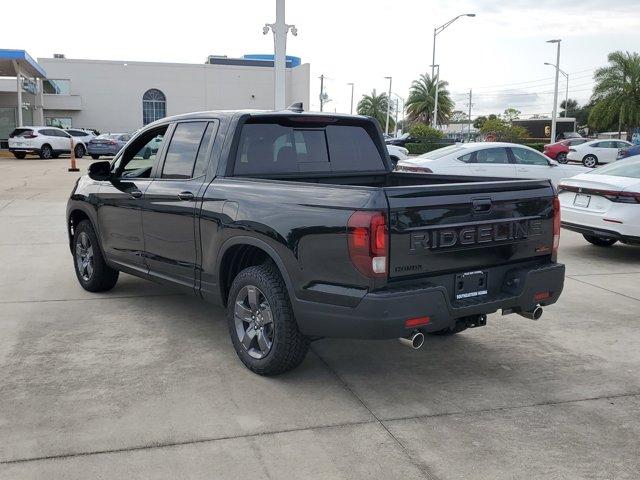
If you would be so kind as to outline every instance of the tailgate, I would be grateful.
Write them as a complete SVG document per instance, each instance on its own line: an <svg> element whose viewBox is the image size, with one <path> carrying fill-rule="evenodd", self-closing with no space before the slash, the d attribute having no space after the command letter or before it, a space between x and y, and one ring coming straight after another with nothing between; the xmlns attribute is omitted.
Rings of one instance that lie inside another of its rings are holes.
<svg viewBox="0 0 640 480"><path fill-rule="evenodd" d="M553 200L554 192L548 181L529 180L515 181L497 181L423 186L387 187L385 191L389 205L390 252L389 277L394 278L413 276L427 276L450 272L467 272L491 266L551 255L553 240Z"/></svg>

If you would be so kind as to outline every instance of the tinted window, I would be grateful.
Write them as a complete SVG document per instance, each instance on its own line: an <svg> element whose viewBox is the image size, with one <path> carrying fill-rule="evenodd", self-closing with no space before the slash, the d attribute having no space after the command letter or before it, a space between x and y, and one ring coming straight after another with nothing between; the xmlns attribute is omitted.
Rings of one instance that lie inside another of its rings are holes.
<svg viewBox="0 0 640 480"><path fill-rule="evenodd" d="M380 171L384 169L383 159L370 135L365 128L358 126L331 125L317 128L307 127L300 128L273 124L245 124L242 130L236 160L234 173L239 175L314 172Z"/></svg>
<svg viewBox="0 0 640 480"><path fill-rule="evenodd" d="M588 141L588 139L573 139L568 141L568 145L570 146L579 145L584 143Z"/></svg>
<svg viewBox="0 0 640 480"><path fill-rule="evenodd" d="M170 143L166 156L162 173L162 178L191 178L195 160L207 123L205 122L188 122L177 124Z"/></svg>
<svg viewBox="0 0 640 480"><path fill-rule="evenodd" d="M206 129L198 151L192 175L194 178L205 174L207 168L210 149L215 136L215 129L216 123L209 123Z"/></svg>
<svg viewBox="0 0 640 480"><path fill-rule="evenodd" d="M32 129L18 128L17 128L10 134L9 138L19 137L23 137L25 135L34 133Z"/></svg>
<svg viewBox="0 0 640 480"><path fill-rule="evenodd" d="M124 177L147 178L150 176L151 169L154 163L159 149L167 129L167 124L143 133L131 144L127 148L114 165L114 171ZM100 138L109 138L109 135L101 135Z"/></svg>
<svg viewBox="0 0 640 480"><path fill-rule="evenodd" d="M504 164L509 163L507 152L505 148L491 148L487 149L480 150L476 152L476 158L475 162L481 164Z"/></svg>
<svg viewBox="0 0 640 480"><path fill-rule="evenodd" d="M457 159L465 163L470 163L472 160L473 152L471 153L469 153L460 157Z"/></svg>
<svg viewBox="0 0 640 480"><path fill-rule="evenodd" d="M447 155L466 150L465 148L454 145L449 146L437 149L419 156L418 158L425 159L435 159L443 157Z"/></svg>
<svg viewBox="0 0 640 480"><path fill-rule="evenodd" d="M537 152L530 150L522 148L511 148L512 152L515 158L517 164L549 166L547 158Z"/></svg>

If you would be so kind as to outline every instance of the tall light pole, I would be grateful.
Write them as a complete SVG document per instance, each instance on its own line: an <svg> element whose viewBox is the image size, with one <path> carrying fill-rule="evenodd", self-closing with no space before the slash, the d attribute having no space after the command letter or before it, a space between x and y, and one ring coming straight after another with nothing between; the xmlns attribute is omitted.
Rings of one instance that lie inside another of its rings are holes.
<svg viewBox="0 0 640 480"><path fill-rule="evenodd" d="M347 85L351 86L351 94L350 111L351 116L353 114L353 110L354 92L354 83L347 83Z"/></svg>
<svg viewBox="0 0 640 480"><path fill-rule="evenodd" d="M567 109L568 100L569 74L558 68L559 72L566 78L566 82L565 103L564 115L565 119L567 117L567 113L568 107ZM543 64L550 66L556 67L557 66L551 63L546 62Z"/></svg>
<svg viewBox="0 0 640 480"><path fill-rule="evenodd" d="M402 103L402 116L401 120L403 120L404 122L405 116L405 106L406 102L405 98L401 96L394 92L390 93L396 97L396 109L395 113L396 117L396 122L394 132L394 136L397 136L398 124L398 109L399 111L398 102L399 99Z"/></svg>
<svg viewBox="0 0 640 480"><path fill-rule="evenodd" d="M392 78L393 77L389 76L388 77L384 77L384 78L389 80L389 86L387 100L387 106L386 121L385 132L388 136L389 128L390 111L391 107L391 96L392 82Z"/></svg>
<svg viewBox="0 0 640 480"><path fill-rule="evenodd" d="M557 109L558 95L559 70L560 60L560 52L561 40L559 39L548 40L547 43L557 43L557 55L555 67L556 71L555 78L554 99L552 115L552 122L550 143L554 143L556 136Z"/></svg>
<svg viewBox="0 0 640 480"><path fill-rule="evenodd" d="M322 112L323 110L325 98L324 93L324 76L322 73L320 77L320 93L319 97L320 105L320 111Z"/></svg>
<svg viewBox="0 0 640 480"><path fill-rule="evenodd" d="M263 28L263 34L267 35L270 29L273 33L274 37L274 69L275 73L274 90L274 106L275 110L283 110L286 106L286 41L287 33L291 30L292 35L297 36L297 28L293 25L287 25L285 22L285 0L276 0L276 22L272 24L266 24Z"/></svg>
<svg viewBox="0 0 640 480"><path fill-rule="evenodd" d="M433 79L434 71L435 60L436 44L436 39L437 35L457 20L462 17L475 17L477 14L471 13L469 14L463 14L459 15L442 25L438 27L434 27L433 40L432 66L431 76Z"/></svg>
<svg viewBox="0 0 640 480"><path fill-rule="evenodd" d="M439 74L439 65L431 65L432 69L437 67L437 72L435 77L432 77L435 83L434 105L433 116L433 123L432 121L433 128L437 128L437 120L438 106Z"/></svg>

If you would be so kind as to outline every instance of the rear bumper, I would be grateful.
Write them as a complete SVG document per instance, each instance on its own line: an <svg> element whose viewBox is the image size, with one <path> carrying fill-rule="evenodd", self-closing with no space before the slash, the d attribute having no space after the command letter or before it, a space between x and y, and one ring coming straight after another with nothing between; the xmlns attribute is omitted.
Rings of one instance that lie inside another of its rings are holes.
<svg viewBox="0 0 640 480"><path fill-rule="evenodd" d="M387 339L401 337L411 332L414 328L405 329L404 322L409 319L426 316L430 318L429 324L418 328L425 332L437 331L455 325L456 319L467 316L493 313L500 309L532 310L536 304L549 305L557 301L563 289L565 267L561 264L550 264L537 268L514 268L506 273L500 293L496 295L459 302L452 301L450 292L445 287L424 285L404 289L367 293L355 308L323 303L296 300L294 306L300 329L305 334L310 336L373 339ZM534 297L538 292L549 292L551 296L537 302Z"/></svg>
<svg viewBox="0 0 640 480"><path fill-rule="evenodd" d="M10 146L9 151L13 153L15 152L34 153L39 153L40 149L39 148L25 147L11 147Z"/></svg>
<svg viewBox="0 0 640 480"><path fill-rule="evenodd" d="M114 155L120 150L116 147L97 147L90 144L87 147L87 153L90 155L94 154L95 155Z"/></svg>
<svg viewBox="0 0 640 480"><path fill-rule="evenodd" d="M627 235L611 230L575 224L567 222L562 222L561 224L562 228L582 234L600 238L613 238L624 243L636 244L640 244L640 237Z"/></svg>

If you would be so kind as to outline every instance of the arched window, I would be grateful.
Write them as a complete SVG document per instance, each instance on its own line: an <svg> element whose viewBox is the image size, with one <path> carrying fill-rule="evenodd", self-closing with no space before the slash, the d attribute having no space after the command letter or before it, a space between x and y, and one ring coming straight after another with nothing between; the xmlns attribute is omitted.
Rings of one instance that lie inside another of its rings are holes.
<svg viewBox="0 0 640 480"><path fill-rule="evenodd" d="M154 88L145 92L143 96L143 125L146 125L166 116L166 98L163 92Z"/></svg>

